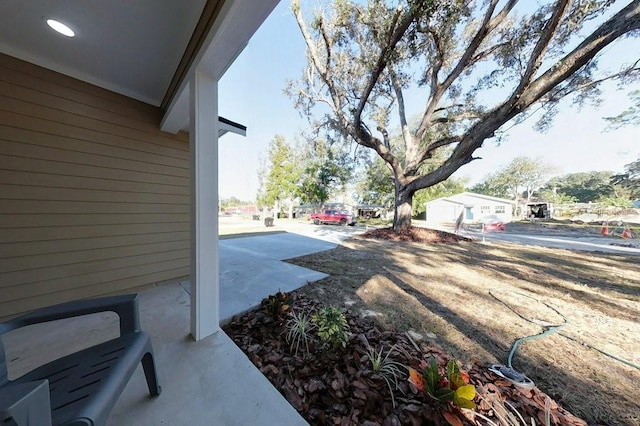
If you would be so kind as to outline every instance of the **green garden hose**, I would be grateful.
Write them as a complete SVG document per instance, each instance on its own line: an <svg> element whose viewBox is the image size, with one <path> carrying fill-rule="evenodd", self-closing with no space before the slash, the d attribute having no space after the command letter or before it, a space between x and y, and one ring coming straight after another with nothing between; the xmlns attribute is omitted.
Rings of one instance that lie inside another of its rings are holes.
<svg viewBox="0 0 640 426"><path fill-rule="evenodd" d="M515 291L509 292L535 301L541 303L558 314L564 321L562 324L548 325L541 325L515 311L512 307L493 293L493 290L488 290L490 295L505 306L514 313L526 321L541 326L543 330L541 333L520 338L515 341L512 347L507 360L507 365L495 364L489 367L490 371L499 376L504 378L517 386L531 388L535 386L532 380L525 375L515 370L512 366L512 360L518 348L522 343L547 336L557 332L568 324L566 317L556 309L551 306L532 297Z"/></svg>
<svg viewBox="0 0 640 426"><path fill-rule="evenodd" d="M495 364L489 367L489 370L511 382L518 386L525 387L534 387L533 383L529 378L513 369L512 362L514 356L518 348L522 343L547 336L557 332L561 329L569 324L567 318L555 308L528 295L514 291L509 292L532 300L542 304L556 313L563 319L563 323L552 325L541 325L515 311L511 306L494 294L493 290L489 290L489 294L495 299L525 321L541 326L543 330L541 333L520 338L515 341L512 347L507 360L507 365ZM580 341L563 333L559 333L559 335L596 351L615 360L633 368L640 370L640 365L634 363L614 355L592 346L585 342Z"/></svg>

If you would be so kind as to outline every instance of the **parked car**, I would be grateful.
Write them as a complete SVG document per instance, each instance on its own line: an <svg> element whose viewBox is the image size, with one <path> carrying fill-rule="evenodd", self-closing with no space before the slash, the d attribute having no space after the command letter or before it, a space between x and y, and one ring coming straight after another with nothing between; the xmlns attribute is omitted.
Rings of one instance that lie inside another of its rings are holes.
<svg viewBox="0 0 640 426"><path fill-rule="evenodd" d="M319 213L312 213L311 218L316 225L321 224L329 223L338 224L344 226L348 225L352 226L356 224L356 219L354 215L345 210L326 210Z"/></svg>
<svg viewBox="0 0 640 426"><path fill-rule="evenodd" d="M484 232L501 232L505 231L506 227L505 223L499 217L494 215L489 215L491 216L486 216L480 220L482 224Z"/></svg>

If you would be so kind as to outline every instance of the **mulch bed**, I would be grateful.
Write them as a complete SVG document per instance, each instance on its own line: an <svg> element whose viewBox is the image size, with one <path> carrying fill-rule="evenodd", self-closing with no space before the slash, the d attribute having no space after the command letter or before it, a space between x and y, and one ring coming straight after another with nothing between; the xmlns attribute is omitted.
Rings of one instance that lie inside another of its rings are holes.
<svg viewBox="0 0 640 426"><path fill-rule="evenodd" d="M456 243L462 241L471 241L470 239L457 235L432 229L416 227L411 227L407 230L399 233L395 233L392 228L383 228L370 230L362 234L362 238L381 239L392 241L402 241L428 243Z"/></svg>
<svg viewBox="0 0 640 426"><path fill-rule="evenodd" d="M433 424L475 425L488 423L470 411L463 411L448 403L439 403L422 394L403 377L394 391L396 406L394 407L390 390L383 378L371 370L371 363L367 355L368 346L386 354L393 347L390 359L418 370L420 361L435 358L442 368L447 364L448 356L440 348L420 336L381 331L371 320L346 313L350 334L346 349L325 350L315 341L311 342L309 354L302 350L295 355L286 340L286 330L283 323L258 310L234 318L223 329L300 414L310 423L316 425L410 425ZM476 411L500 425L497 416L506 402L511 403L530 425L532 417L538 424L545 424L545 409L553 425L586 425L586 423L570 414L537 388L529 389L519 388L487 371L488 366L474 362L460 368L468 373L470 382L476 387ZM294 294L293 310L310 314L320 308L319 303Z"/></svg>

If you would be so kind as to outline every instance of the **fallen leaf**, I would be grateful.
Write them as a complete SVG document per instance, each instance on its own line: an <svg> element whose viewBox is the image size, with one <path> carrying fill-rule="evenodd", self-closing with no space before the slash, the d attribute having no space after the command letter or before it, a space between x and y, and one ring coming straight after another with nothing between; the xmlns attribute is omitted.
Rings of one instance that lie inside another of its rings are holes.
<svg viewBox="0 0 640 426"><path fill-rule="evenodd" d="M463 423L461 419L455 414L449 411L443 411L442 414L446 421L452 426L463 426Z"/></svg>
<svg viewBox="0 0 640 426"><path fill-rule="evenodd" d="M418 372L418 371L414 369L409 367L408 370L409 372L409 376L408 381L412 384L420 391L424 393L425 392L424 381L422 374Z"/></svg>

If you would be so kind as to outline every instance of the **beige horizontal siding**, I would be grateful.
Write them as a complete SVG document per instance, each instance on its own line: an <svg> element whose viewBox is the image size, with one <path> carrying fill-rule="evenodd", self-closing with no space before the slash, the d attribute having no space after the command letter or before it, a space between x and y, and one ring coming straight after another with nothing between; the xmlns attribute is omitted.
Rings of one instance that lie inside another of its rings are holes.
<svg viewBox="0 0 640 426"><path fill-rule="evenodd" d="M110 248L121 249L124 247L145 244L149 244L155 246L177 241L188 241L189 237L189 231L175 232L144 234L135 234L120 236L113 236L60 240L31 241L18 243L8 243L0 244L0 258L14 260L20 257L24 257L42 255L48 255L59 254L67 252L75 252L96 250L104 248Z"/></svg>
<svg viewBox="0 0 640 426"><path fill-rule="evenodd" d="M55 292L37 295L32 295L27 298L23 298L9 302L2 303L3 313L4 317L9 317L24 312L65 301L93 297L108 294L123 293L149 286L155 283L172 280L176 277L183 277L189 275L189 267L185 266L173 269L163 269L167 264L156 264L148 268L151 272L147 274L139 275L133 275L141 269L128 272L127 278L119 280L107 281L101 281L99 277L86 277L86 281L100 282L97 284L77 286L71 289L63 290L59 290Z"/></svg>
<svg viewBox="0 0 640 426"><path fill-rule="evenodd" d="M115 180L122 180L130 182L144 182L157 183L165 185L183 186L188 185L188 177L172 176L161 174L150 173L128 170L124 175L121 170L108 168L94 165L83 165L75 164L72 168L68 167L66 163L62 162L51 161L47 159L38 159L22 157L8 156L0 154L0 170L17 171L36 171L40 173L56 174L70 176L76 176Z"/></svg>
<svg viewBox="0 0 640 426"><path fill-rule="evenodd" d="M153 164L165 165L173 167L188 168L188 160L182 158L175 151L168 148L164 149L167 155L158 153L151 144L138 144L132 149L130 140L110 137L98 133L88 135L81 132L74 132L80 137L91 138L90 140L72 138L70 134L65 134L61 128L56 134L50 129L51 133L44 133L23 128L18 128L4 124L0 124L0 132L5 140L9 141L49 147L64 150L97 154L107 157L121 158ZM0 111L0 123L9 123L13 118L22 117L17 114ZM181 159L184 161L176 161L176 157Z"/></svg>
<svg viewBox="0 0 640 426"><path fill-rule="evenodd" d="M28 63L0 54L0 319L39 307L70 300L131 291L157 283L181 278L189 274L190 256L189 219L189 161L188 136L183 133L173 135L159 131L159 109Z"/></svg>
<svg viewBox="0 0 640 426"><path fill-rule="evenodd" d="M78 214L97 214L107 212L110 214L121 214L132 213L149 214L189 213L189 206L181 204L163 204L119 203L95 202L83 202L52 200L53 201L41 200L13 200L10 202L4 203L0 203L0 214L37 214L41 213L52 214L63 214L67 213Z"/></svg>

